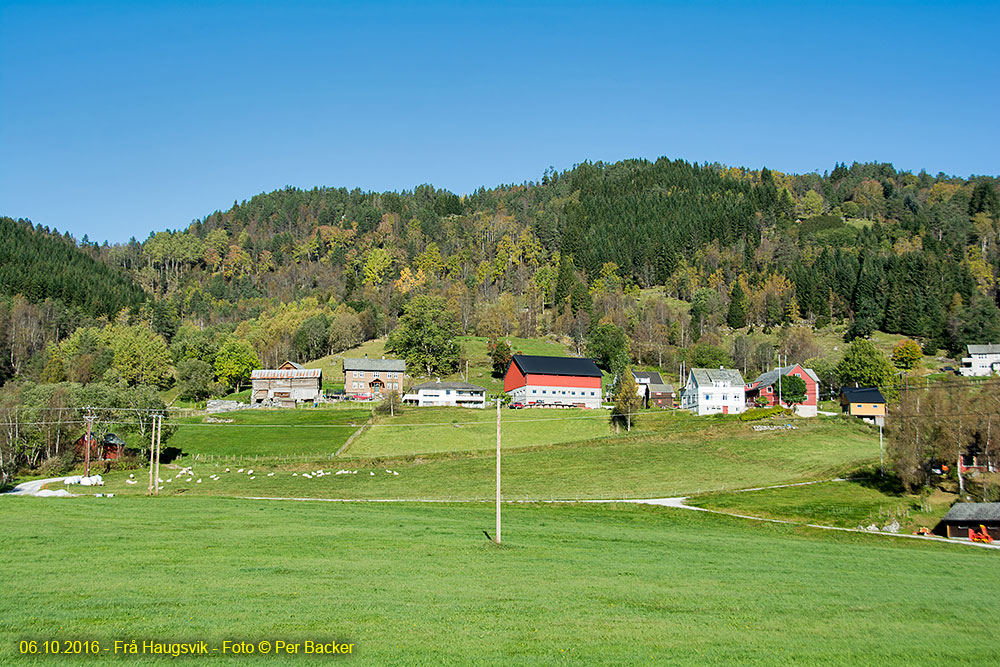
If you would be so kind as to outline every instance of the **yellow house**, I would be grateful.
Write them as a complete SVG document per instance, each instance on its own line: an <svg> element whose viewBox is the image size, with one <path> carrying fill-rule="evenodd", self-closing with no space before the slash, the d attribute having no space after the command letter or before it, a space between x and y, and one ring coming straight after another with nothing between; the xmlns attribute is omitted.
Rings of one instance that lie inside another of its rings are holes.
<svg viewBox="0 0 1000 667"><path fill-rule="evenodd" d="M841 398L842 411L871 423L883 426L886 413L886 401L878 388L869 387L855 388L843 387Z"/></svg>

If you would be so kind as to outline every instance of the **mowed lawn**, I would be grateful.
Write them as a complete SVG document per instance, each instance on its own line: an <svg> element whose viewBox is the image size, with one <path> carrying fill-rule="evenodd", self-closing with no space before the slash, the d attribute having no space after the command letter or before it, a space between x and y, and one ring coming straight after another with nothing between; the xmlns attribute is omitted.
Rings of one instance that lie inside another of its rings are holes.
<svg viewBox="0 0 1000 667"><path fill-rule="evenodd" d="M246 456L267 456L276 457L302 455L328 456L336 452L347 440L370 416L370 410L358 409L303 409L268 410L250 409L199 417L180 418L176 423L176 432L162 444L167 447L179 448L185 455ZM232 423L213 423L208 420L232 420Z"/></svg>
<svg viewBox="0 0 1000 667"><path fill-rule="evenodd" d="M109 499L0 498L0 519L5 527L4 588L0 601L0 663L14 663L20 640L66 639L191 641L332 640L355 643L352 664L495 664L499 665L572 664L912 664L963 661L990 665L1000 650L995 621L1000 605L991 591L1000 589L998 553L954 545L929 544L877 536L838 534L656 507L563 505L509 506L504 513L504 548L488 544L481 530L493 530L493 507L479 504L351 504L184 498L115 498ZM328 663L330 658L286 657L267 659L298 664ZM149 661L127 657L111 659L117 665Z"/></svg>
<svg viewBox="0 0 1000 667"><path fill-rule="evenodd" d="M886 492L871 484L854 481L843 481L734 493L716 493L689 499L688 504L711 509L762 517L851 528L876 524L880 527L896 519L908 532L920 527L933 528L956 499L954 495L938 493L926 499L900 492Z"/></svg>
<svg viewBox="0 0 1000 667"><path fill-rule="evenodd" d="M396 417L381 416L343 452L347 456L392 456L408 454L496 449L496 412L495 408L481 409L436 407L408 408ZM502 448L527 447L593 439L612 435L608 411L575 409L503 409L501 414Z"/></svg>
<svg viewBox="0 0 1000 667"><path fill-rule="evenodd" d="M796 431L754 432L734 418L699 421L683 419L663 424L661 429L588 441L509 450L502 456L502 492L509 500L594 499L674 496L838 476L877 458L877 436L855 422L836 419L803 421ZM495 453L489 449L476 452L324 459L309 463L273 461L239 465L225 462L195 462L191 476L176 477L177 467L162 468L164 494L377 499L483 499L495 494ZM144 471L136 471L139 484L126 485L127 472L106 475L106 492L145 494ZM358 473L304 477L321 469L328 474L347 469Z"/></svg>

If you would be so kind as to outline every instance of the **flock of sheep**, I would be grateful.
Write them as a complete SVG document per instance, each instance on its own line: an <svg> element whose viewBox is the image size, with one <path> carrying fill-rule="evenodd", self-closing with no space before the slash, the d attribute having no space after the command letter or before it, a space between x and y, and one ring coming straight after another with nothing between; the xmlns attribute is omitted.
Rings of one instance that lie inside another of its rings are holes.
<svg viewBox="0 0 1000 667"><path fill-rule="evenodd" d="M192 465L180 469L173 478L157 478L158 489L165 489L164 484L179 480L201 484L204 478L196 477ZM332 475L357 474L358 470L341 469L334 472L329 472L321 469L302 473L295 472L290 474L294 477L299 477L311 479ZM246 474L250 480L256 479L255 470L239 468L235 474ZM134 485L139 483L133 472L125 482L129 485ZM218 473L211 473L206 479L218 482L221 478ZM388 469L384 469L386 474L398 477L399 472ZM276 472L270 472L265 476L270 477L275 476ZM377 472L369 471L369 476L375 476ZM230 468L225 468L225 473L231 473Z"/></svg>

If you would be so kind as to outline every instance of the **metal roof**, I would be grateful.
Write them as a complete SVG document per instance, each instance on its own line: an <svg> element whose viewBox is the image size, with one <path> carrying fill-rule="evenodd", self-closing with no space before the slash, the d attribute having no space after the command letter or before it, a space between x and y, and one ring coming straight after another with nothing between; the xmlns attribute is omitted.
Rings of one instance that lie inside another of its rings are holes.
<svg viewBox="0 0 1000 667"><path fill-rule="evenodd" d="M251 379L283 379L306 378L321 378L322 373L322 369L259 369L251 372Z"/></svg>
<svg viewBox="0 0 1000 667"><path fill-rule="evenodd" d="M472 391L485 392L486 388L469 383L463 382L446 381L442 382L438 381L432 381L419 384L411 387L411 391L418 391L422 389L446 389L462 391Z"/></svg>
<svg viewBox="0 0 1000 667"><path fill-rule="evenodd" d="M969 354L1000 354L1000 344L971 344L966 346Z"/></svg>
<svg viewBox="0 0 1000 667"><path fill-rule="evenodd" d="M1000 521L1000 503L964 503L960 502L953 505L942 519L942 521L967 522L993 522Z"/></svg>
<svg viewBox="0 0 1000 667"><path fill-rule="evenodd" d="M398 359L389 359L383 358L379 359L369 358L343 358L343 365L345 372L357 370L362 371L387 371L406 372L406 361Z"/></svg>
<svg viewBox="0 0 1000 667"><path fill-rule="evenodd" d="M738 370L721 368L719 369L709 369L695 368L690 370L694 377L696 384L701 385L713 384L717 382L728 383L733 386L737 385L741 388L745 385L742 376Z"/></svg>
<svg viewBox="0 0 1000 667"><path fill-rule="evenodd" d="M584 358L525 355L513 355L512 360L520 369L524 373L548 375L598 377L602 377L602 373L593 360Z"/></svg>
<svg viewBox="0 0 1000 667"><path fill-rule="evenodd" d="M853 388L847 387L843 387L842 392L843 396L847 398L849 402L868 403L885 403L886 401L878 388L870 387Z"/></svg>
<svg viewBox="0 0 1000 667"><path fill-rule="evenodd" d="M670 384L654 383L650 383L649 388L650 392L654 394L661 393L667 393L671 394L675 393L674 387Z"/></svg>
<svg viewBox="0 0 1000 667"><path fill-rule="evenodd" d="M755 384L759 386L768 386L777 382L779 374L782 376L787 376L796 368L801 366L799 364L795 364L771 370L761 374L751 384ZM804 372L812 379L819 384L819 378L812 369L803 367Z"/></svg>

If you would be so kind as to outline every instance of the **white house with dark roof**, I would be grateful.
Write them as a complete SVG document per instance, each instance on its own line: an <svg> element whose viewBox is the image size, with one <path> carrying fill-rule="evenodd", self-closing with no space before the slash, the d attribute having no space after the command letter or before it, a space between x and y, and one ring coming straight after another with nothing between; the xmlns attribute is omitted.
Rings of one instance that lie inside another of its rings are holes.
<svg viewBox="0 0 1000 667"><path fill-rule="evenodd" d="M343 362L345 382L345 393L358 398L378 398L386 393L394 391L401 394L404 388L403 383L406 370L406 364L404 360L394 359L369 359L367 356L363 358L344 358Z"/></svg>
<svg viewBox="0 0 1000 667"><path fill-rule="evenodd" d="M959 373L963 376L969 377L988 376L1000 372L1000 344L989 344L977 345L971 344L967 345L968 357L962 359Z"/></svg>
<svg viewBox="0 0 1000 667"><path fill-rule="evenodd" d="M698 415L717 414L739 414L746 410L744 387L744 381L738 370L721 368L717 369L704 369L696 368L690 370L681 400L681 408L691 411Z"/></svg>
<svg viewBox="0 0 1000 667"><path fill-rule="evenodd" d="M465 382L443 381L439 379L436 381L423 383L413 386L407 394L403 396L403 402L421 407L438 406L446 406L484 408L486 401L486 388Z"/></svg>

